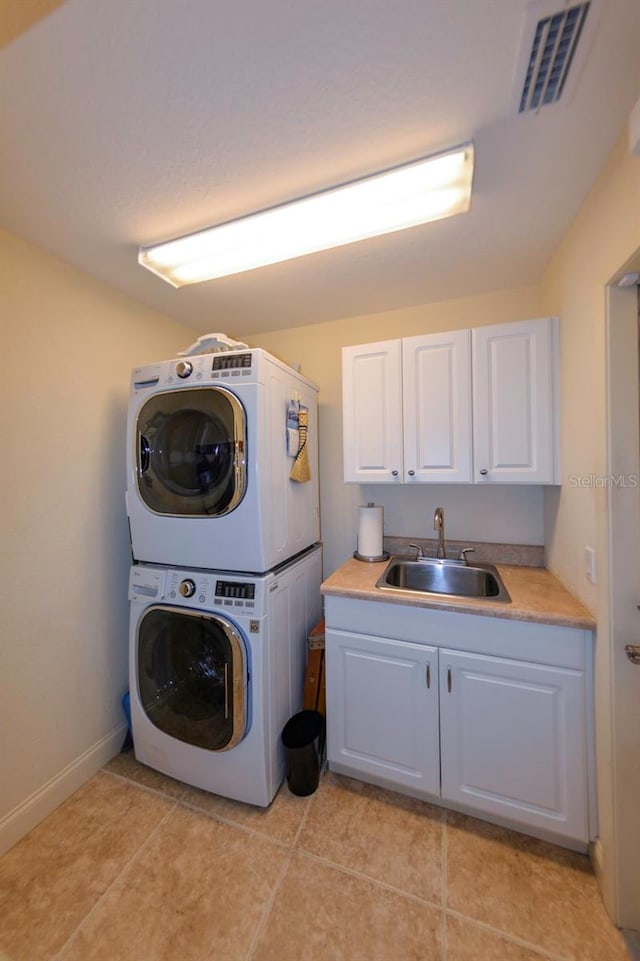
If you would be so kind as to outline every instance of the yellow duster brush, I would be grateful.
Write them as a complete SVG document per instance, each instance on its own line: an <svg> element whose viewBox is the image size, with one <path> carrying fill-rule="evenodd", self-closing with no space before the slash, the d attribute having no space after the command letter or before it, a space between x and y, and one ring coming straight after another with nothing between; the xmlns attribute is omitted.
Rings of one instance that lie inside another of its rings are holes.
<svg viewBox="0 0 640 961"><path fill-rule="evenodd" d="M308 421L308 411L305 407L300 407L298 418L299 446L293 465L290 472L290 479L302 483L308 482L311 478L307 447Z"/></svg>

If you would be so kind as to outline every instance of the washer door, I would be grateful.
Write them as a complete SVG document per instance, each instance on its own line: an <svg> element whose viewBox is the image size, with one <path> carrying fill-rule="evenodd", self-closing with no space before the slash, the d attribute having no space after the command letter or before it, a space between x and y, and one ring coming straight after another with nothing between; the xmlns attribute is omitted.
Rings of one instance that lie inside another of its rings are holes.
<svg viewBox="0 0 640 961"><path fill-rule="evenodd" d="M136 428L137 479L139 493L146 506L156 513L177 516L220 516L228 513L238 506L246 491L246 419L243 407L234 394L220 387L204 387L196 389L181 389L153 395L144 405L138 416Z"/></svg>
<svg viewBox="0 0 640 961"><path fill-rule="evenodd" d="M149 720L164 733L186 743L213 751L224 751L234 747L245 736L248 716L247 659L243 639L233 624L220 615L198 613L177 608L149 607L139 623L137 641L137 684L140 703Z"/></svg>

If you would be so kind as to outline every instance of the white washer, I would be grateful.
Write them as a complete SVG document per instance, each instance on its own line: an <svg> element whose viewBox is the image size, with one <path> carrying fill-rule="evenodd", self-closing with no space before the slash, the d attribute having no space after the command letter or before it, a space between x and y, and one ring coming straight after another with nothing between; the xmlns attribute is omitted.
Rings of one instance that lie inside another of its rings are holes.
<svg viewBox="0 0 640 961"><path fill-rule="evenodd" d="M139 561L211 569L263 572L280 564L319 540L317 387L260 348L194 356L135 369L132 374L127 433L127 506L134 558ZM309 409L307 445L311 479L303 484L289 478L294 459L287 450L287 411L292 401L298 401Z"/></svg>
<svg viewBox="0 0 640 961"><path fill-rule="evenodd" d="M301 708L303 689L307 634L321 616L321 549L318 545L280 569L256 577L231 572L178 569L152 565L135 565L130 572L130 704L135 755L139 761L182 781L220 795L264 807L271 802L286 771L280 736L287 719Z"/></svg>

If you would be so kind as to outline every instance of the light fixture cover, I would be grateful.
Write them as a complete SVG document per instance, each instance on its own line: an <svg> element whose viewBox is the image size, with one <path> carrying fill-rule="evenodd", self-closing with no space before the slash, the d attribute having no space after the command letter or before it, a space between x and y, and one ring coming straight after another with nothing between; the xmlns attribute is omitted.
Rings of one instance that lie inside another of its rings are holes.
<svg viewBox="0 0 640 961"><path fill-rule="evenodd" d="M467 211L470 205L474 153L472 143L317 194L159 244L140 248L138 262L175 287L201 282L292 259L297 257L425 223Z"/></svg>

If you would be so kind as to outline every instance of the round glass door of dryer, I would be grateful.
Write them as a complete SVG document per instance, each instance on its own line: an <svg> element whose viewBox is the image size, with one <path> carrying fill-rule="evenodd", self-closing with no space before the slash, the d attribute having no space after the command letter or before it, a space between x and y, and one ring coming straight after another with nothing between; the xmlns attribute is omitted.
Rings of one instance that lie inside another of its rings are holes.
<svg viewBox="0 0 640 961"><path fill-rule="evenodd" d="M137 418L136 435L137 476L138 490L145 505L157 514L177 516L223 516L238 506L246 491L246 417L241 403L231 392L219 387L205 387L198 389L181 389L155 395L144 404Z"/></svg>
<svg viewBox="0 0 640 961"><path fill-rule="evenodd" d="M138 695L144 712L155 727L177 740L212 751L227 751L240 742L246 733L248 714L247 658L244 640L232 623L223 617L161 606L148 608L138 626L136 659Z"/></svg>

